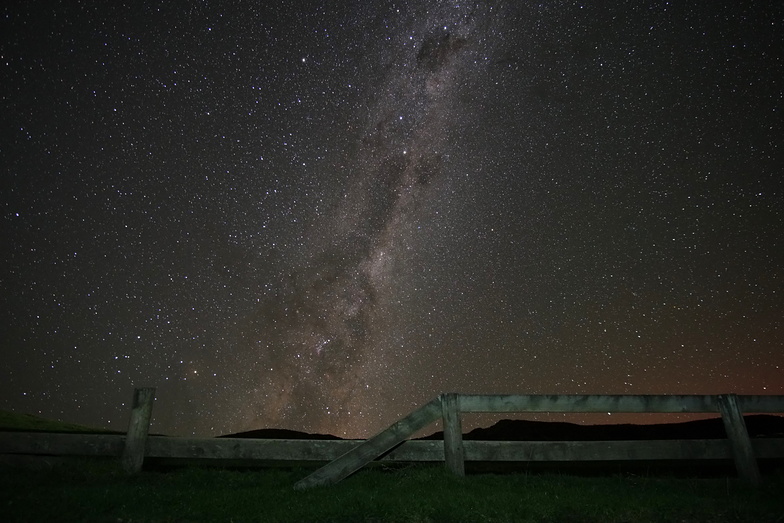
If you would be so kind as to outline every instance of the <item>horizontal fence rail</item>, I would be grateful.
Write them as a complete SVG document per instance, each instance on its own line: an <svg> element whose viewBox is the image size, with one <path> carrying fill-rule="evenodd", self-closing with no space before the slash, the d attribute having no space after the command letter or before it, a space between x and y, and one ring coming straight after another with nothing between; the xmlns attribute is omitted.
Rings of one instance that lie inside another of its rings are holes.
<svg viewBox="0 0 784 523"><path fill-rule="evenodd" d="M505 461L514 462L651 460L668 459L732 459L732 451L727 439L693 440L533 441L478 441L468 440L463 442L466 461ZM351 450L366 440L246 439L236 438L186 438L159 436L148 436L145 458L165 458L178 459L286 461L296 462L307 461L320 462L333 460ZM0 432L0 454L14 454L51 456L118 457L122 454L126 437L122 435L63 434L17 432ZM444 442L440 440L407 440L389 452L379 457L377 461L392 462L444 462ZM751 439L757 458L784 458L784 438Z"/></svg>
<svg viewBox="0 0 784 523"><path fill-rule="evenodd" d="M695 439L690 440L544 441L480 441L468 440L463 442L465 461L498 461L521 462L649 460L680 459L732 459L732 450L727 439ZM334 460L367 440L246 439L236 438L186 438L159 436L148 436L145 458L163 458L197 460L248 460L292 462L312 461L319 462ZM25 455L119 457L124 449L126 435L58 434L15 432L0 432L0 454L21 454ZM408 440L376 459L386 462L444 462L444 442L440 440ZM784 458L784 438L751 439L756 458Z"/></svg>
<svg viewBox="0 0 784 523"><path fill-rule="evenodd" d="M513 395L472 395L458 394L459 411L463 413L510 413L514 412L587 413L719 413L718 396L702 395ZM739 406L744 413L784 413L784 396L749 396L737 396Z"/></svg>
<svg viewBox="0 0 784 523"><path fill-rule="evenodd" d="M296 489L335 483L372 461L395 462L443 462L454 474L464 474L464 461L555 462L646 460L733 460L741 478L754 484L760 481L757 459L784 459L784 437L749 438L742 413L784 413L784 396L630 395L612 396L590 395L480 395L444 394L421 407L368 440L307 440L224 438L187 438L148 435L154 389L135 391L129 431L126 435L19 432L0 432L0 455L103 456L120 458L128 472L139 471L145 458L258 462L329 462L296 484ZM722 415L727 439L593 441L462 441L461 414L469 412L511 413L515 412L716 413ZM412 435L439 419L443 420L444 440L409 440Z"/></svg>

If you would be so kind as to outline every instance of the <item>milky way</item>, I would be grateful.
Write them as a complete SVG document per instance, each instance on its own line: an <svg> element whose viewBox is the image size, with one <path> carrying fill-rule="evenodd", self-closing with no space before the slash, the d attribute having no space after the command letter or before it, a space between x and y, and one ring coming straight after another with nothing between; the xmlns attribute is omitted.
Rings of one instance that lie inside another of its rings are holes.
<svg viewBox="0 0 784 523"><path fill-rule="evenodd" d="M305 260L285 274L283 285L271 299L262 305L255 331L265 333L257 371L261 384L251 410L260 414L252 423L305 426L312 430L351 431L364 404L379 402L373 378L378 365L395 359L396 355L383 353L394 349L384 342L386 306L395 299L395 265L406 257L406 231L420 220L417 210L428 196L430 184L442 174L443 157L457 144L447 143L448 130L454 126L461 110L458 92L475 85L487 66L485 36L495 14L492 8L454 7L448 3L410 14L396 29L396 51L383 66L383 77L374 85L370 108L365 111L366 126L346 167L352 173L334 213L309 233L307 243L311 251Z"/></svg>

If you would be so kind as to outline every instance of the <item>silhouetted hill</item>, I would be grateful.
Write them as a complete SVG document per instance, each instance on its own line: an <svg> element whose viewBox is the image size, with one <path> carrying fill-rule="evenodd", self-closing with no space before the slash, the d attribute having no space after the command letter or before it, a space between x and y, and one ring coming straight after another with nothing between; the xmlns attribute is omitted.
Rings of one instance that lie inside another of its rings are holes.
<svg viewBox="0 0 784 523"><path fill-rule="evenodd" d="M632 424L602 425L582 425L564 422L549 422L522 420L502 420L487 428L477 428L463 435L465 440L508 441L573 441L685 439L724 439L726 435L721 417L709 419L667 424L638 425ZM275 429L267 428L220 436L226 438L289 439L339 440L344 438L326 434L314 434L286 429ZM769 415L749 415L744 417L750 437L784 437L784 417ZM441 431L419 439L430 440L443 439L443 432Z"/></svg>
<svg viewBox="0 0 784 523"><path fill-rule="evenodd" d="M721 418L708 419L666 424L641 425L629 424L607 425L582 425L564 422L546 422L523 420L502 420L490 427L473 429L462 437L466 440L506 441L575 441L685 439L724 439L726 435ZM744 417L750 437L784 437L784 417L769 415L750 415ZM434 440L443 439L443 432L440 431L420 439Z"/></svg>
<svg viewBox="0 0 784 523"><path fill-rule="evenodd" d="M311 434L304 432L286 429L277 429L267 428L248 431L233 434L217 436L221 438L244 438L267 439L299 439L322 440L339 440L344 438L326 434Z"/></svg>

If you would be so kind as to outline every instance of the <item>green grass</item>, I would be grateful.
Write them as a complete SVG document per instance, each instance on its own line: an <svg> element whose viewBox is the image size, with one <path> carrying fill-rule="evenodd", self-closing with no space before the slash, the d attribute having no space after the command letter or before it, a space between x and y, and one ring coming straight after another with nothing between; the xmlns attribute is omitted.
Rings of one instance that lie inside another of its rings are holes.
<svg viewBox="0 0 784 523"><path fill-rule="evenodd" d="M3 521L57 521L168 522L198 521L331 522L600 522L604 523L639 522L784 522L784 473L768 477L760 489L749 488L735 479L681 479L633 476L583 477L561 475L483 474L458 478L447 473L442 466L415 466L404 468L376 468L360 472L333 486L295 492L293 485L311 470L295 469L233 470L188 468L167 472L146 471L134 476L123 474L115 460L99 461L84 460L42 471L0 468L0 511Z"/></svg>
<svg viewBox="0 0 784 523"><path fill-rule="evenodd" d="M29 431L64 432L96 433L111 432L105 429L99 429L82 425L47 419L27 414L23 414L0 410L0 430Z"/></svg>

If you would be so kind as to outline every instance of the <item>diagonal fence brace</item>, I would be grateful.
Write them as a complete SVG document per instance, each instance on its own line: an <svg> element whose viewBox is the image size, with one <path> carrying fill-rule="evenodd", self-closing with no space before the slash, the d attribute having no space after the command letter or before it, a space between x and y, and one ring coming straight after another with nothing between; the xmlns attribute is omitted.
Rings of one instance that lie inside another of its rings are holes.
<svg viewBox="0 0 784 523"><path fill-rule="evenodd" d="M442 416L441 398L436 398L395 423L383 431L362 443L324 466L295 484L295 489L301 490L317 486L333 484L343 479L404 441L419 430L429 425Z"/></svg>

